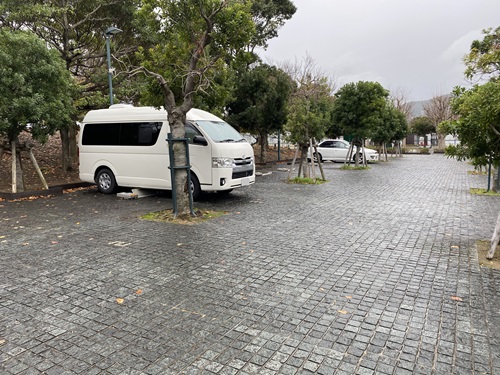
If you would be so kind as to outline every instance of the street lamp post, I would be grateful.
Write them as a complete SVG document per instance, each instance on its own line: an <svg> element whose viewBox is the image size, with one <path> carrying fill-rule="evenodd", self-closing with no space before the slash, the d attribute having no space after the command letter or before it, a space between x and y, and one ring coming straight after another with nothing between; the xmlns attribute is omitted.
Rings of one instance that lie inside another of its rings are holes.
<svg viewBox="0 0 500 375"><path fill-rule="evenodd" d="M108 75L109 91L110 105L113 105L113 101L112 80L111 55L110 52L110 37L118 33L122 32L123 31L115 27L109 27L105 32L106 45L107 59Z"/></svg>

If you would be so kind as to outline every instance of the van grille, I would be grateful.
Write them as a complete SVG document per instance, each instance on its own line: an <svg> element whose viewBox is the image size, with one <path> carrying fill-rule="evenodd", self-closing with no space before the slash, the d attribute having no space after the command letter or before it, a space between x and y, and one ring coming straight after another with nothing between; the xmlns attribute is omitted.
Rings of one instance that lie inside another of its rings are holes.
<svg viewBox="0 0 500 375"><path fill-rule="evenodd" d="M245 158L236 158L235 157L234 162L236 166L233 169L232 178L235 179L252 176L254 170L253 159L252 157L249 157Z"/></svg>

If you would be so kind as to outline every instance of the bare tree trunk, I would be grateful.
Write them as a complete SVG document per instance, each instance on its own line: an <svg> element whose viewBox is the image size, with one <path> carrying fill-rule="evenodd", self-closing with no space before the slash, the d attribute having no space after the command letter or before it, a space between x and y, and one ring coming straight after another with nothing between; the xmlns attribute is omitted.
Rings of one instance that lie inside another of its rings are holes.
<svg viewBox="0 0 500 375"><path fill-rule="evenodd" d="M440 149L444 149L446 148L445 141L445 135L443 134L437 134L438 139L438 143L437 148Z"/></svg>
<svg viewBox="0 0 500 375"><path fill-rule="evenodd" d="M268 138L267 135L268 134L263 134L259 133L260 149L261 147L260 153L261 163L265 164L267 159Z"/></svg>
<svg viewBox="0 0 500 375"><path fill-rule="evenodd" d="M500 212L499 214L493 236L492 236L490 249L486 257L489 260L493 259L496 248L498 246L500 239Z"/></svg>
<svg viewBox="0 0 500 375"><path fill-rule="evenodd" d="M174 156L175 178L171 183L174 185L177 193L176 206L178 207L174 207L174 212L177 212L177 217L191 217L190 208L189 193L188 189L191 188L190 183L187 179L187 170L184 168L179 168L187 165L186 154L186 146L184 142L174 142L173 146ZM180 108L175 108L169 115L170 130L174 139L185 138L185 129L184 125L185 121L185 116Z"/></svg>
<svg viewBox="0 0 500 375"><path fill-rule="evenodd" d="M62 170L66 172L70 170L71 168L70 147L69 142L70 144L69 137L69 132L67 128L63 128L59 130L61 141L61 152Z"/></svg>
<svg viewBox="0 0 500 375"><path fill-rule="evenodd" d="M71 165L76 160L78 156L77 139L77 128L76 122L75 124L71 124L69 127L69 153L71 160Z"/></svg>

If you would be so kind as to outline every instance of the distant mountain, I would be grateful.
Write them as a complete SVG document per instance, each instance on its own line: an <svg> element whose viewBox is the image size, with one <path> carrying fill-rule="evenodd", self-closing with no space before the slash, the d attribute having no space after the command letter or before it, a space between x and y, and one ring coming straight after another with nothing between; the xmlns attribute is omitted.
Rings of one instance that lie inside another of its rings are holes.
<svg viewBox="0 0 500 375"><path fill-rule="evenodd" d="M417 101L415 101L411 102L412 108L412 115L413 119L415 117L425 116L424 107L427 104L431 101L430 98L429 100Z"/></svg>
<svg viewBox="0 0 500 375"><path fill-rule="evenodd" d="M427 99L429 100L416 101L410 102L412 105L412 117L416 117L425 116L424 107L426 105L431 102L432 99Z"/></svg>

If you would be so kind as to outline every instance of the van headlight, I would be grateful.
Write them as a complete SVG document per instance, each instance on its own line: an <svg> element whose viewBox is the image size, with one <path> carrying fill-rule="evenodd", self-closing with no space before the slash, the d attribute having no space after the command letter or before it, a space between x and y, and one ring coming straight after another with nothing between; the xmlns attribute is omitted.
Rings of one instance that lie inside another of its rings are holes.
<svg viewBox="0 0 500 375"><path fill-rule="evenodd" d="M215 157L213 158L212 159L212 167L215 168L232 168L235 166L234 159L230 158L220 157Z"/></svg>

